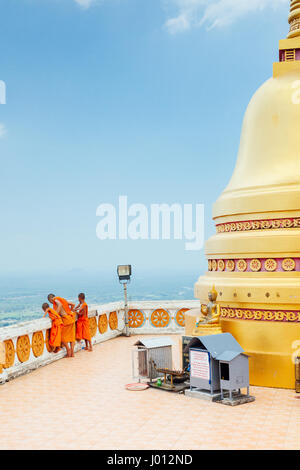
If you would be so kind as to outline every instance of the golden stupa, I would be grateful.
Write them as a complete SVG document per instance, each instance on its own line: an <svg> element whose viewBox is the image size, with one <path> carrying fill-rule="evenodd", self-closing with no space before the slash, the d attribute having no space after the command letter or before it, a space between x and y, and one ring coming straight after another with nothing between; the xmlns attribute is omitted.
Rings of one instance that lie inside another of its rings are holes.
<svg viewBox="0 0 300 470"><path fill-rule="evenodd" d="M291 0L290 31L287 39L279 42L279 62L274 64L273 75L253 96L245 115L237 164L230 182L215 204L213 214L217 234L208 240L205 252L208 259L208 272L195 284L195 296L204 304L213 284L218 294L222 331L231 333L250 356L250 379L252 385L293 388L295 384L294 357L300 354L300 0ZM190 317L187 321L191 328L191 321L195 320Z"/></svg>

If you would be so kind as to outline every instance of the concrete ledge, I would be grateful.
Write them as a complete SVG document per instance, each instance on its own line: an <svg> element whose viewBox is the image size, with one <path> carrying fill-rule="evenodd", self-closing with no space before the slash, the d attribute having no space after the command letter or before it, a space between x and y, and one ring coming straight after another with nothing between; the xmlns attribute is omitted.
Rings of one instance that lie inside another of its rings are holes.
<svg viewBox="0 0 300 470"><path fill-rule="evenodd" d="M254 396L238 395L237 396L233 396L233 399L231 400L227 397L216 402L229 406L235 406L252 402L256 401Z"/></svg>
<svg viewBox="0 0 300 470"><path fill-rule="evenodd" d="M185 395L190 397L195 398L206 400L211 402L215 402L221 399L221 392L216 392L213 394L212 395L209 391L203 390L186 390L185 393Z"/></svg>

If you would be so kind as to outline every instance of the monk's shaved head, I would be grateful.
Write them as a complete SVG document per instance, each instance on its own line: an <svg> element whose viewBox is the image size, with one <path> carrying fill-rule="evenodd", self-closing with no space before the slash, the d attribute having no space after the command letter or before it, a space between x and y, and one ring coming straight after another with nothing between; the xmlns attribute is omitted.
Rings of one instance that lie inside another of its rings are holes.
<svg viewBox="0 0 300 470"><path fill-rule="evenodd" d="M47 298L49 299L47 300L51 302L51 300L56 296L53 294L49 294Z"/></svg>
<svg viewBox="0 0 300 470"><path fill-rule="evenodd" d="M84 300L85 300L85 294L84 293L80 293L78 296L79 299Z"/></svg>
<svg viewBox="0 0 300 470"><path fill-rule="evenodd" d="M43 303L42 308L45 312L49 307L49 304L47 303Z"/></svg>

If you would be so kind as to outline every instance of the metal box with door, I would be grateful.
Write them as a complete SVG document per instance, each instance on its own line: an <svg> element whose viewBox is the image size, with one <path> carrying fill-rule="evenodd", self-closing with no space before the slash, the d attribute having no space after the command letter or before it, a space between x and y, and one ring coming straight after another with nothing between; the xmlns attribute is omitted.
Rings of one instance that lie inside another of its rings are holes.
<svg viewBox="0 0 300 470"><path fill-rule="evenodd" d="M221 397L223 398L224 395L223 390L229 391L230 398L232 398L232 392L238 390L240 393L241 388L247 388L247 395L249 395L249 359L246 354L233 351L226 351L218 356L217 359L219 362L219 369L220 381Z"/></svg>
<svg viewBox="0 0 300 470"><path fill-rule="evenodd" d="M153 338L144 338L138 341L134 344L135 348L132 353L132 357L133 377L140 380L146 378L154 381L155 378L163 376L163 374L157 372L153 364L154 363L157 368L165 368L172 369L172 350L173 342L167 337L160 336Z"/></svg>
<svg viewBox="0 0 300 470"><path fill-rule="evenodd" d="M218 363L207 350L198 348L189 348L190 366L190 389L203 390L207 390L212 394L220 390L219 370Z"/></svg>
<svg viewBox="0 0 300 470"><path fill-rule="evenodd" d="M248 357L233 336L229 332L216 335L211 335L195 337L190 340L186 347L185 352L189 351L190 365L190 391L207 391L213 394L220 392L223 398L223 390L228 390L231 398L232 396L232 391L247 387L249 395L249 370Z"/></svg>

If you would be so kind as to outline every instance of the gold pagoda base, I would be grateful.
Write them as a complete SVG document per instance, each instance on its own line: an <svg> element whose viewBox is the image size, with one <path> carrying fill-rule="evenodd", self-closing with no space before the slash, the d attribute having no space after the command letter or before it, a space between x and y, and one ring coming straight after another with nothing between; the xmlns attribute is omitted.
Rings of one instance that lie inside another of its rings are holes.
<svg viewBox="0 0 300 470"><path fill-rule="evenodd" d="M295 389L295 358L300 355L300 324L299 319L300 305L299 301L300 273L293 272L289 273L215 273L209 272L196 283L195 290L196 298L205 299L210 286L215 285L218 292L218 301L221 311L221 325L223 332L230 332L249 356L250 378L250 385L291 389ZM187 315L187 329L190 335L196 324L195 319Z"/></svg>
<svg viewBox="0 0 300 470"><path fill-rule="evenodd" d="M300 354L300 326L294 324L241 320L235 320L221 319L222 328L210 329L212 330L196 328L196 313L186 312L186 319L185 336L199 336L211 334L217 334L230 332L249 356L250 385L291 389L295 388L295 371L294 358Z"/></svg>
<svg viewBox="0 0 300 470"><path fill-rule="evenodd" d="M224 332L230 332L243 348L250 357L249 362L250 381L251 385L293 389L295 386L295 371L294 356L299 354L300 340L300 327L294 324L266 322L259 321L231 320L222 320L222 327Z"/></svg>

